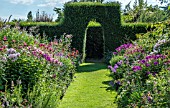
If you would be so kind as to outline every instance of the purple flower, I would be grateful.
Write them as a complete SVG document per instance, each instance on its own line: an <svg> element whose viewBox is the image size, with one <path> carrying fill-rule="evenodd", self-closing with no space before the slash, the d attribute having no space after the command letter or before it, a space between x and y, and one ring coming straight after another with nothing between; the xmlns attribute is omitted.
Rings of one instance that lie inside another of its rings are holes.
<svg viewBox="0 0 170 108"><path fill-rule="evenodd" d="M116 82L118 83L116 84L121 85L121 82L119 81Z"/></svg>
<svg viewBox="0 0 170 108"><path fill-rule="evenodd" d="M54 61L57 65L59 61L57 59Z"/></svg>
<svg viewBox="0 0 170 108"><path fill-rule="evenodd" d="M113 52L113 55L117 55L117 52Z"/></svg>
<svg viewBox="0 0 170 108"><path fill-rule="evenodd" d="M48 55L45 59L48 61L51 61L50 55L49 57Z"/></svg>
<svg viewBox="0 0 170 108"><path fill-rule="evenodd" d="M116 69L115 68L111 68L112 72L116 73Z"/></svg>
<svg viewBox="0 0 170 108"><path fill-rule="evenodd" d="M109 65L108 67L110 70L112 66Z"/></svg>
<svg viewBox="0 0 170 108"><path fill-rule="evenodd" d="M150 64L146 63L145 66L147 67L152 66Z"/></svg>
<svg viewBox="0 0 170 108"><path fill-rule="evenodd" d="M155 76L156 74L156 72L153 72L152 75Z"/></svg>
<svg viewBox="0 0 170 108"><path fill-rule="evenodd" d="M121 66L123 62L123 60L120 60L120 61L116 63L120 66Z"/></svg>
<svg viewBox="0 0 170 108"><path fill-rule="evenodd" d="M135 72L139 70L142 70L141 66L133 66L132 70Z"/></svg>
<svg viewBox="0 0 170 108"><path fill-rule="evenodd" d="M116 69L111 66L108 66L109 70L110 68L112 72L116 72Z"/></svg>
<svg viewBox="0 0 170 108"><path fill-rule="evenodd" d="M146 72L147 76L152 73L148 72L150 71Z"/></svg>
<svg viewBox="0 0 170 108"><path fill-rule="evenodd" d="M150 96L148 96L147 99L150 103L152 101L152 97Z"/></svg>
<svg viewBox="0 0 170 108"><path fill-rule="evenodd" d="M156 65L160 64L156 61L155 63L154 61L154 65Z"/></svg>
<svg viewBox="0 0 170 108"><path fill-rule="evenodd" d="M114 82L112 80L111 82L110 80L109 85L113 87L114 86Z"/></svg>
<svg viewBox="0 0 170 108"><path fill-rule="evenodd" d="M152 56L150 55L148 56L144 57L148 60L152 58Z"/></svg>
<svg viewBox="0 0 170 108"><path fill-rule="evenodd" d="M58 63L60 64L58 65L63 66L63 63L61 62Z"/></svg>
<svg viewBox="0 0 170 108"><path fill-rule="evenodd" d="M146 60L143 59L143 60L138 61L143 64L146 63Z"/></svg>
<svg viewBox="0 0 170 108"><path fill-rule="evenodd" d="M114 69L117 69L118 67L118 65L116 63L114 66Z"/></svg>
<svg viewBox="0 0 170 108"><path fill-rule="evenodd" d="M128 44L124 44L117 48L116 49L117 52L119 52L123 49L127 49L132 46L134 45L130 43L126 43Z"/></svg>

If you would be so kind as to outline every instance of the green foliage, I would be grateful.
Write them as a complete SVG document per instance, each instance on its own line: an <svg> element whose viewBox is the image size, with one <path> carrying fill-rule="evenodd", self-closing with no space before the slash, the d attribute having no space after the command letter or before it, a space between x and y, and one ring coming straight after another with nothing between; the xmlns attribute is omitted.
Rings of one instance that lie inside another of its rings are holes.
<svg viewBox="0 0 170 108"><path fill-rule="evenodd" d="M26 45L32 45L34 42L34 36L27 34L27 32L25 31L19 30L19 27L15 27L11 29L9 27L3 28L0 30L1 33L0 34L0 40L4 40L5 37L8 44L9 49L11 47L13 47L11 46L15 47L20 45L24 45L24 42L28 44ZM16 46L13 46L13 44L15 43ZM3 44L2 41L1 44Z"/></svg>
<svg viewBox="0 0 170 108"><path fill-rule="evenodd" d="M87 26L88 28L91 27L101 27L102 25L98 22L94 21L90 21Z"/></svg>
<svg viewBox="0 0 170 108"><path fill-rule="evenodd" d="M66 91L66 90L73 78L76 68L79 62L76 60L79 60L78 50L75 49L71 50L70 47L72 35L64 35L59 39L54 39L54 41L48 42L47 40L43 39L36 38L30 34L28 34L24 31L14 28L11 29L7 27L0 29L0 86L0 90L4 92L0 96L0 100L2 100L1 106L6 107L11 107L16 106L21 107L26 107L30 106L37 107L56 107Z"/></svg>
<svg viewBox="0 0 170 108"><path fill-rule="evenodd" d="M27 16L27 21L32 22L30 21L34 21L33 20L32 12L30 11Z"/></svg>
<svg viewBox="0 0 170 108"><path fill-rule="evenodd" d="M114 38L115 37L116 37L118 33L117 32L120 27L121 22L120 19L120 4L116 3L108 3L104 4L100 3L84 2L78 2L80 3L74 2L76 3L69 3L65 4L64 9L64 13L65 17L63 25L66 29L66 26L68 30L64 31L70 33L73 35L73 41L72 46L80 50L80 52L83 52L85 56L85 47L83 51L83 44L85 37L85 30L89 22L90 21L94 19L101 24L104 30L105 41L105 45L104 45L106 50L113 50L113 47L111 47L112 43L115 43ZM116 43L115 46L117 45Z"/></svg>
<svg viewBox="0 0 170 108"><path fill-rule="evenodd" d="M154 6L150 5L151 6L147 6L147 0L144 4L144 0L136 0L133 5L133 8L130 8L130 3L132 2L129 2L126 6L125 11L124 9L124 14L121 16L123 17L122 21L127 23L128 22L144 22L142 23L150 22L148 23L155 22L159 22L164 21L168 19L169 13L166 8L167 8L169 7L164 7L163 6L164 10L162 10L157 6L159 5Z"/></svg>
<svg viewBox="0 0 170 108"><path fill-rule="evenodd" d="M72 48L76 48L77 49L82 53L83 53L83 58L85 58L86 46L86 41L92 41L90 40L86 40L87 38L86 39L87 34L93 34L87 32L85 35L86 29L87 28L92 28L92 26L102 28L102 32L100 37L104 38L103 51L112 51L122 43L126 41L133 40L137 39L136 38L135 34L138 33L146 33L146 31L150 29L148 24L138 24L140 23L134 24L125 24L121 25L120 14L120 4L115 2L111 3L101 4L103 3L82 2L78 2L76 3L67 3L65 4L64 13L64 18L63 22L54 23L38 22L20 22L21 29L22 28L26 28L30 33L33 30L29 30L36 26L37 29L37 34L38 32L41 36L45 35L48 36L48 40L52 40L55 36L57 38L64 33L72 34L73 36ZM14 26L16 24L14 23L10 25ZM94 33L98 31L97 28L94 32ZM112 47L114 42L114 48Z"/></svg>
<svg viewBox="0 0 170 108"><path fill-rule="evenodd" d="M59 22L60 22L64 19L64 15L63 10L60 9L62 8L56 8L56 6L53 10L55 11L58 16L56 20L54 21Z"/></svg>
<svg viewBox="0 0 170 108"><path fill-rule="evenodd" d="M125 59L124 58L123 56L114 56L116 57L112 57L110 61L110 64L113 66L118 62L121 60Z"/></svg>
<svg viewBox="0 0 170 108"><path fill-rule="evenodd" d="M159 23L152 25L150 25L156 28L144 34L138 34L137 36L137 40L131 43L124 44L117 48L110 62L112 63L111 66L107 66L111 69L112 73L109 75L113 77L113 81L114 85L112 85L118 92L117 99L118 105L120 108L125 107L160 107L169 107L170 103L169 99L169 95L170 91L169 86L170 64L170 57L169 50L170 46L169 27L169 22L165 22L163 23ZM123 56L123 59L122 59L116 63L112 61L118 57L119 59L119 56Z"/></svg>
<svg viewBox="0 0 170 108"><path fill-rule="evenodd" d="M121 35L125 37L122 38L126 40L126 41L123 42L127 42L128 39L128 41L133 40L137 39L136 38L136 34L141 33L147 33L145 32L150 31L151 27L151 24L145 23L123 23L121 27L121 31L119 40L122 40L121 37L122 39Z"/></svg>
<svg viewBox="0 0 170 108"><path fill-rule="evenodd" d="M21 29L22 28L27 28L28 31L33 33L34 34L39 33L42 37L45 33L49 41L50 40L54 39L54 35L57 38L59 38L59 35L63 34L67 29L66 26L64 29L62 24L58 23L36 22L20 22ZM117 35L114 38L115 41L111 43L115 43L115 45L120 45L121 43L136 39L136 33L146 33L151 28L151 24L141 23L123 23L120 29L116 31L120 31L121 32L117 32L113 35ZM106 38L104 33L104 37L103 38L104 27L103 29L102 24L93 20L88 23L87 30L88 30L86 35L87 37L90 36L91 38L87 38L91 40L86 40L89 42L93 41L92 39L92 36L98 36L103 39L104 43ZM9 23L13 26L16 24L14 23ZM100 48L104 48L105 45L107 45L108 46L107 42L106 44ZM36 30L33 30L31 29L35 27L36 27ZM103 49L100 50L107 51L109 50ZM86 46L86 43L83 42L84 46ZM82 38L84 37L82 36L81 36ZM107 62L109 60L108 58ZM86 31L81 31L84 32ZM92 46L87 46L90 47ZM117 42L116 40L117 38ZM77 41L76 39L75 41ZM72 47L74 47L73 45Z"/></svg>
<svg viewBox="0 0 170 108"><path fill-rule="evenodd" d="M48 15L45 11L42 11L42 13L39 12L39 8L36 13L36 19L35 17L34 21L39 22L52 22L53 18L53 16L52 15Z"/></svg>
<svg viewBox="0 0 170 108"><path fill-rule="evenodd" d="M101 2L101 3L105 0L79 0L79 2Z"/></svg>
<svg viewBox="0 0 170 108"><path fill-rule="evenodd" d="M165 11L161 10L158 8L159 9L155 9L155 11L145 10L147 11L142 11L140 16L138 20L138 22L150 22L154 23L155 22L159 22L164 21L168 19L168 15Z"/></svg>

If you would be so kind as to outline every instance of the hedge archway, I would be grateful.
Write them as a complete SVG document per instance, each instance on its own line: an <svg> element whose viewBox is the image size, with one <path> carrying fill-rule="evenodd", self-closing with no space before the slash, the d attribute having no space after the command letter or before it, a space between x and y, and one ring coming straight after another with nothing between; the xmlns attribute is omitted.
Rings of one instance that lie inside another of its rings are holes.
<svg viewBox="0 0 170 108"><path fill-rule="evenodd" d="M105 43L104 30L102 26L96 26L90 27L88 26L85 32L85 34L86 34L84 38L87 38L83 41L87 41L83 43L85 44L84 45L83 48L85 48L86 59L84 60L102 60L104 56L105 48Z"/></svg>
<svg viewBox="0 0 170 108"><path fill-rule="evenodd" d="M102 4L102 3L81 2L76 3L76 2L74 3L66 3L64 7L64 19L63 26L66 33L74 35L73 36L72 47L74 47L78 49L79 51L83 53L83 61L85 58L85 49L86 49L84 45L85 35L85 31L89 22L92 19L94 19L102 25L104 31L105 43L105 51L110 50L114 50L119 44L119 42L117 36L119 30L121 25L120 12L120 4L115 2Z"/></svg>

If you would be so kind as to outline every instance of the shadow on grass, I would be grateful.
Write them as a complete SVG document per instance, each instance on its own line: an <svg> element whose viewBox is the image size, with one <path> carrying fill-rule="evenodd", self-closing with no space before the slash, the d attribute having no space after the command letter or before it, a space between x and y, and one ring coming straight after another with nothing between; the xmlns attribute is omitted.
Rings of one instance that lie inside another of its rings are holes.
<svg viewBox="0 0 170 108"><path fill-rule="evenodd" d="M114 84L113 80L108 80L110 81L103 81L102 84L104 84L108 86L109 87L105 87L107 91L117 91L119 87L119 85L115 84Z"/></svg>
<svg viewBox="0 0 170 108"><path fill-rule="evenodd" d="M98 71L99 70L108 68L107 67L107 65L103 63L86 63L84 64L79 66L78 69L77 73L88 72Z"/></svg>

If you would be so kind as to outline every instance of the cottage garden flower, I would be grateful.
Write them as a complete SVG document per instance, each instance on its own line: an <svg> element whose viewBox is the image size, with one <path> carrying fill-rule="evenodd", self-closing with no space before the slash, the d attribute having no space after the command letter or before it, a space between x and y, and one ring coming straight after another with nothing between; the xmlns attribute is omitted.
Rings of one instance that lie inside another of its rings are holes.
<svg viewBox="0 0 170 108"><path fill-rule="evenodd" d="M4 35L4 36L0 35L0 76L1 74L0 81L0 94L0 98L1 102L0 103L2 107L29 107L36 106L43 107L43 105L46 101L47 97L51 97L48 100L47 106L52 106L57 107L61 97L63 96L68 86L72 80L74 74L79 61L79 52L75 49L70 49L71 35L63 35L60 39L56 39L51 42L46 41L41 43L39 39L37 39L30 35L25 32L20 33L21 30L7 28L0 31L0 34L12 34L13 36ZM21 82L22 83L18 83L18 81Z"/></svg>
<svg viewBox="0 0 170 108"><path fill-rule="evenodd" d="M142 39L138 39L138 41L133 44L134 43L129 43L121 45L120 47L116 48L116 52L113 52L113 56L110 62L113 65L109 65L108 67L111 71L111 75L113 78L113 82L112 80L109 84L117 90L118 90L117 100L119 108L120 107L154 107L152 106L168 107L169 103L168 104L170 95L169 96L170 90L168 87L170 87L169 83L170 79L168 76L170 75L170 57L169 50L170 46L169 41L170 43L169 38L165 38L167 39L158 39L158 41L154 44L153 45L153 52L148 52L147 48L143 47L148 45L142 45L143 40ZM151 36L150 38L149 36L148 41L152 41ZM114 61L116 60L117 62Z"/></svg>

